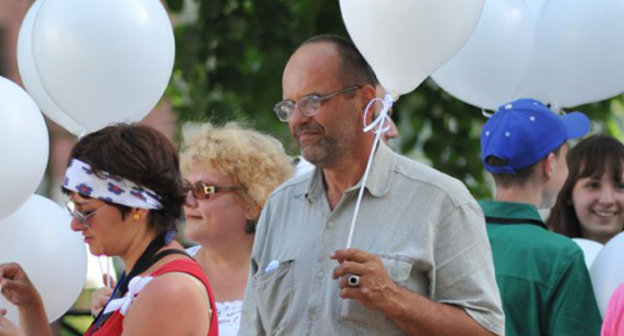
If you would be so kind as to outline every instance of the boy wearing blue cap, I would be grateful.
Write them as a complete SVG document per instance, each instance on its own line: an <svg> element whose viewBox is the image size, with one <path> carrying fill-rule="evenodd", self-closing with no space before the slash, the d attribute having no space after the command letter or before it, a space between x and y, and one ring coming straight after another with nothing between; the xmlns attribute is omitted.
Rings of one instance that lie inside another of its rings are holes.
<svg viewBox="0 0 624 336"><path fill-rule="evenodd" d="M496 276L506 317L505 322L506 335L599 335L602 322L581 249L571 240L561 235L548 231L537 209L551 207L568 174L566 162L567 141L587 134L591 123L583 113L575 112L559 116L538 101L530 99L520 99L504 105L484 124L481 135L482 160L487 170L493 174L496 185L496 201L479 201L486 217L488 235L492 248Z"/></svg>

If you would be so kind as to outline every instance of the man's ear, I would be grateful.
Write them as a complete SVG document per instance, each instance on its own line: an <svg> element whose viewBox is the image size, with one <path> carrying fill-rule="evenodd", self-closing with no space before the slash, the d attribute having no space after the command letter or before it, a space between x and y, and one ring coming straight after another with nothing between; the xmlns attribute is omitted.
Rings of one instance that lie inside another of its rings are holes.
<svg viewBox="0 0 624 336"><path fill-rule="evenodd" d="M542 160L542 171L547 180L548 180L552 179L554 170L555 169L554 165L556 165L556 160L555 154L551 152L547 155L545 159Z"/></svg>
<svg viewBox="0 0 624 336"><path fill-rule="evenodd" d="M360 89L361 93L360 97L361 101L360 102L362 107L361 109L360 120L366 111L365 110L368 105L370 101L376 97L376 93L375 88L371 85L366 85ZM367 116L367 122L369 125L372 121L374 116L374 110L375 106L372 105L369 112Z"/></svg>

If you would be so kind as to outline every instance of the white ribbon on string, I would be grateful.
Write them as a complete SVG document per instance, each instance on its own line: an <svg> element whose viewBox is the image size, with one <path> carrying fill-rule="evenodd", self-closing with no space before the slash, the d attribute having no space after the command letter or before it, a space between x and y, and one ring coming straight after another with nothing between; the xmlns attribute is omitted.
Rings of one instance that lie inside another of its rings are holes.
<svg viewBox="0 0 624 336"><path fill-rule="evenodd" d="M354 213L350 227L346 248L350 248L351 246L354 230L359 210L370 169L372 165L373 158L379 143L382 134L388 131L390 128L391 121L388 112L392 106L393 102L392 96L390 94L386 94L383 100L377 97L371 100L366 107L363 117L364 126L363 131L366 132L372 131L375 133L375 137L370 155L367 164L362 180L355 207ZM373 122L367 125L367 117L372 107L374 112L374 104L378 102L382 103L382 109L377 117L373 121Z"/></svg>
<svg viewBox="0 0 624 336"><path fill-rule="evenodd" d="M111 300L105 307L104 314L119 310L121 314L125 316L129 308L133 302L136 297L143 289L154 277L150 276L140 277L142 276L136 276L131 279L128 285L128 292L121 298Z"/></svg>

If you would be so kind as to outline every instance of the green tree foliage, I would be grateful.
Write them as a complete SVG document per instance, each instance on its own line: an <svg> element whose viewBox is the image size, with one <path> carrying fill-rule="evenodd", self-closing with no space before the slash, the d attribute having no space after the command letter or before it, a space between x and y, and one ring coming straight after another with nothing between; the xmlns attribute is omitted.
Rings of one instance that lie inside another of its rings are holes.
<svg viewBox="0 0 624 336"><path fill-rule="evenodd" d="M217 123L235 120L272 134L283 140L288 150L295 154L297 150L290 137L286 125L279 122L272 112L272 107L281 97L281 77L283 68L290 55L301 42L315 34L332 33L348 37L340 14L339 3L334 0L166 0L170 10L176 14L176 59L173 78L167 93L182 121L210 121ZM461 102L440 89L432 80L428 80L412 93L402 96L395 105L395 118L400 131L399 150L406 155L427 163L465 182L475 197L491 197L491 189L480 160L479 136L481 128L486 118L480 109ZM611 101L606 101L579 107L593 119L600 121L597 130L620 136L624 118L624 104L621 96ZM610 109L618 113L614 116L609 114Z"/></svg>
<svg viewBox="0 0 624 336"><path fill-rule="evenodd" d="M272 111L272 107L281 97L281 80L282 70L289 56L303 40L321 31L346 35L336 1L242 0L210 0L196 2L198 15L196 21L176 26L176 61L172 84L168 92L182 121L192 120L199 121L209 120L218 124L230 120L239 120L259 129L270 132L287 142L289 138L287 127L279 123ZM180 14L185 8L175 3ZM170 1L170 7L177 1Z"/></svg>

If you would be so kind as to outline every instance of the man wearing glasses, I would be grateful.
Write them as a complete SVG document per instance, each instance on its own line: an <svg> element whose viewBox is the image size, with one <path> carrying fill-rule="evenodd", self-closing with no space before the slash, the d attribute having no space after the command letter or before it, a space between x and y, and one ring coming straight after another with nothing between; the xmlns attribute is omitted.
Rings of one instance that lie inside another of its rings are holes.
<svg viewBox="0 0 624 336"><path fill-rule="evenodd" d="M396 140L398 137L398 129L392 117L393 113L393 109L391 107L388 113L389 118L387 119L388 125L388 130L381 134L381 140L395 150L397 145ZM311 171L314 169L314 165L307 161L304 157L298 156L295 160L296 167L294 176L302 175ZM382 99L386 94L385 89L378 83L375 77L375 83L377 97ZM280 120L287 122L287 120L282 120L281 114L283 116L287 112L282 111L283 107L282 102L276 104L275 109L276 114ZM382 106L377 105L373 117L377 118Z"/></svg>
<svg viewBox="0 0 624 336"><path fill-rule="evenodd" d="M290 180L276 190L266 204L259 221L252 256L239 335L384 335L407 334L438 335L481 335L504 334L504 320L482 213L478 205L461 183L435 170L395 154L382 142L377 149L367 181L351 249L345 249L359 187L374 140L374 134L363 132L363 117L366 104L375 97L374 74L352 43L339 37L325 35L310 38L290 57L283 74L283 101L276 104L275 111L279 119L286 122L300 146L304 158L317 166L313 172Z"/></svg>

